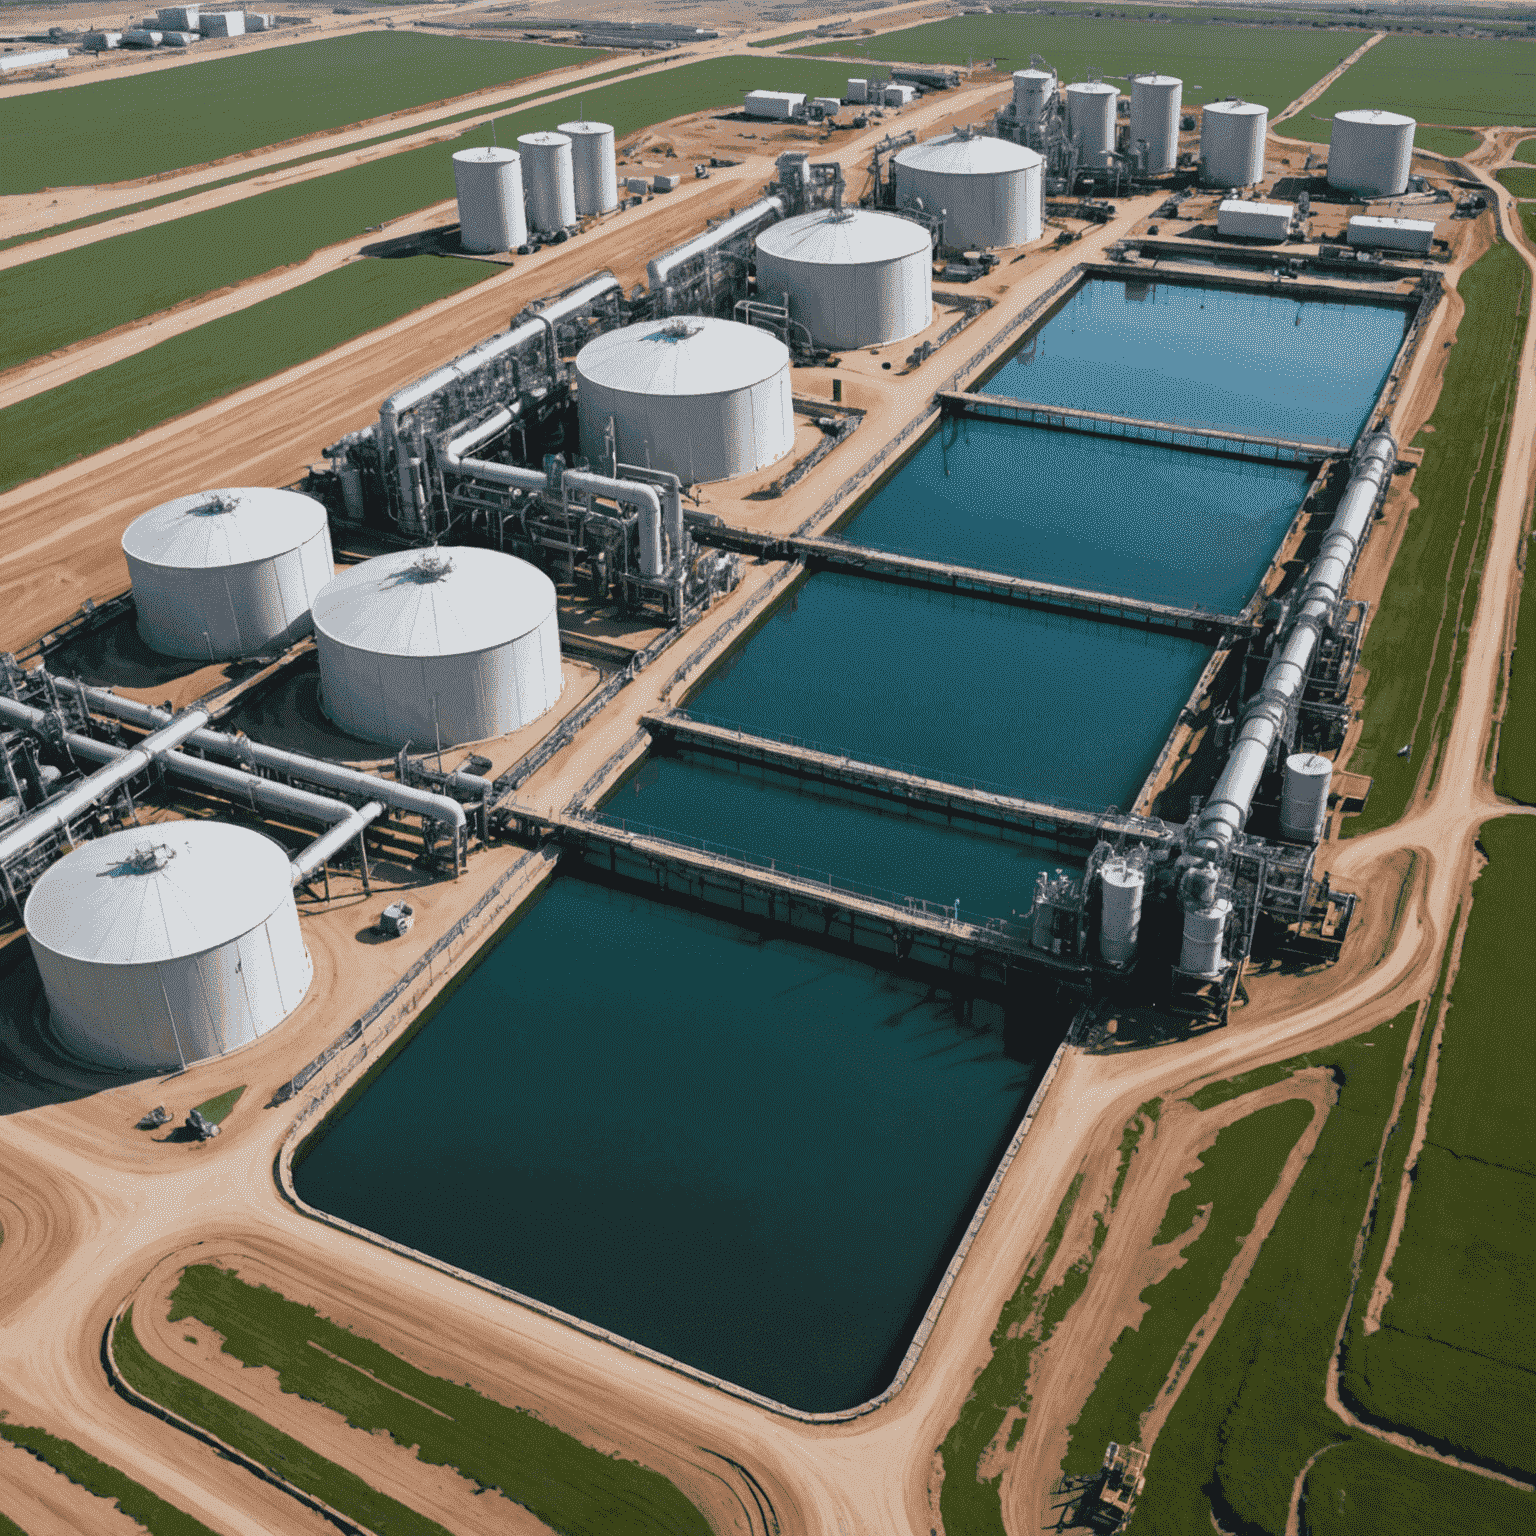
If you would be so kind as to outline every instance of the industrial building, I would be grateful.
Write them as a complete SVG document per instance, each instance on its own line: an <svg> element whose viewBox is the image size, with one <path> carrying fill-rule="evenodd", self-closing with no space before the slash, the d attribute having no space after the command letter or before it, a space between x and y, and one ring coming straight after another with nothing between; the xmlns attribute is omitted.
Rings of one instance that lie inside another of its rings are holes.
<svg viewBox="0 0 1536 1536"><path fill-rule="evenodd" d="M1282 241L1288 238L1293 228L1295 209L1293 204L1229 198L1219 203L1217 226L1219 235L1263 241Z"/></svg>
<svg viewBox="0 0 1536 1536"><path fill-rule="evenodd" d="M1436 225L1433 221L1380 216L1361 215L1350 218L1346 229L1347 241L1352 246L1369 249L1396 250L1428 256L1433 248Z"/></svg>

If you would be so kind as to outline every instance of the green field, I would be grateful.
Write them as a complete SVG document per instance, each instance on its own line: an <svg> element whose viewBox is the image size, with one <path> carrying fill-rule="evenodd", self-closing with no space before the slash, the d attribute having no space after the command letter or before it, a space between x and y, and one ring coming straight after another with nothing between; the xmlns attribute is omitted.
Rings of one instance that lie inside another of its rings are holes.
<svg viewBox="0 0 1536 1536"><path fill-rule="evenodd" d="M1516 167L1509 167L1496 172L1497 180L1513 195L1518 198L1536 198L1536 168Z"/></svg>
<svg viewBox="0 0 1536 1536"><path fill-rule="evenodd" d="M1152 1408L1198 1321L1213 1300L1229 1267L1252 1228L1260 1207L1273 1191L1288 1155L1312 1119L1312 1105L1294 1098L1262 1109L1222 1129L1183 1188L1172 1196L1153 1246L1175 1242L1189 1234L1201 1206L1212 1210L1203 1231L1178 1249L1184 1262L1139 1296L1148 1309L1136 1326L1125 1328L1115 1342L1110 1359L1072 1429L1062 1472L1082 1476L1098 1469L1108 1442L1137 1443L1143 1416Z"/></svg>
<svg viewBox="0 0 1536 1536"><path fill-rule="evenodd" d="M27 1536L25 1530L0 1511L0 1536Z"/></svg>
<svg viewBox="0 0 1536 1536"><path fill-rule="evenodd" d="M1308 111L1325 117L1351 108L1379 108L1402 112L1424 121L1446 125L1536 125L1536 41L1475 39L1421 36L1388 36L1351 67Z"/></svg>
<svg viewBox="0 0 1536 1536"><path fill-rule="evenodd" d="M8 319L0 337L0 370L212 291L303 260L315 250L360 234L369 228L454 196L450 143L404 151L376 161L0 271L0 310ZM714 105L738 105L744 93L765 80L762 59L727 59L686 66L654 77L624 80L583 93L587 115L612 123L621 138L659 121ZM842 88L844 73L838 66L795 61L774 62L768 78L807 92ZM500 143L558 120L565 109L545 107L509 113L496 120ZM489 130L479 126L466 133L466 142L488 142ZM594 243L592 265L601 265L600 246Z"/></svg>
<svg viewBox="0 0 1536 1536"><path fill-rule="evenodd" d="M1194 103L1235 95L1266 103L1276 112L1329 72L1363 40L1365 33L1311 29L1266 28L1261 35L1242 27L1131 20L1093 27L1065 17L994 14L962 17L864 39L814 45L795 52L824 55L839 48L854 56L914 63L966 64L967 58L997 58L1002 69L1026 68L1033 53L1048 59L1065 82L1083 78L1090 64L1112 77L1153 69L1175 74L1184 80L1184 101Z"/></svg>
<svg viewBox="0 0 1536 1536"><path fill-rule="evenodd" d="M1478 135L1459 130L1419 125L1414 134L1415 147L1455 158L1464 156L1477 146L1480 140Z"/></svg>
<svg viewBox="0 0 1536 1536"><path fill-rule="evenodd" d="M0 465L0 490L37 477L292 366L495 274L499 269L486 263L446 258L354 262L295 289L183 333L101 369L0 411L0 439L7 447ZM379 380L380 397L401 381Z"/></svg>
<svg viewBox="0 0 1536 1536"><path fill-rule="evenodd" d="M1362 733L1348 766L1374 777L1365 811L1343 822L1346 837L1388 825L1402 815L1427 760L1435 760L1454 709L1469 625L1475 608L1509 427L1521 338L1530 304L1529 271L1510 246L1501 240L1464 274L1458 286L1466 307L1446 368L1443 390L1422 441L1425 454L1412 486L1418 499L1365 640L1361 664L1369 670ZM1409 760L1395 755L1406 742L1413 746Z"/></svg>
<svg viewBox="0 0 1536 1536"><path fill-rule="evenodd" d="M114 1501L117 1507L155 1536L216 1536L209 1528L71 1442L34 1427L0 1422L0 1437L28 1451L95 1496ZM0 1532L21 1529L0 1516Z"/></svg>
<svg viewBox="0 0 1536 1536"><path fill-rule="evenodd" d="M1523 140L1515 147L1514 158L1526 163L1536 163L1536 138L1528 138Z"/></svg>
<svg viewBox="0 0 1536 1536"><path fill-rule="evenodd" d="M709 1525L669 1480L637 1463L602 1454L527 1412L486 1398L469 1387L423 1372L377 1345L266 1288L246 1284L231 1272L202 1264L186 1269L173 1295L169 1320L197 1319L224 1336L224 1351L247 1365L276 1369L282 1390L328 1406L367 1433L385 1432L429 1465L451 1467L463 1477L520 1504L553 1530L572 1536L708 1536Z"/></svg>
<svg viewBox="0 0 1536 1536"><path fill-rule="evenodd" d="M1498 793L1526 804L1536 804L1536 579L1532 579L1530 567L1531 543L1528 538L1525 547L1525 575L1522 583L1514 653L1511 662L1504 716L1497 735L1498 753L1493 785ZM1526 223L1536 241L1536 204L1526 210Z"/></svg>
<svg viewBox="0 0 1536 1536"><path fill-rule="evenodd" d="M34 192L42 188L115 183L152 176L452 98L602 57L602 51L379 31L271 48L176 68L0 100L0 141L8 151L0 161L0 196Z"/></svg>

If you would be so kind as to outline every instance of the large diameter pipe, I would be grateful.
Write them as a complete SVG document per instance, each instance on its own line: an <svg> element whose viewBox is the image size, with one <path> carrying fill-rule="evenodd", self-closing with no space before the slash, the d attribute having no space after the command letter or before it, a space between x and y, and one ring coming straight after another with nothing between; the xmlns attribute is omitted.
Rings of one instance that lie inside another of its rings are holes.
<svg viewBox="0 0 1536 1536"><path fill-rule="evenodd" d="M162 725L135 748L123 751L123 755L17 824L0 839L0 866L36 842L42 837L67 826L68 822L108 795L176 747L209 722L206 710L192 709ZM31 711L39 725L45 717L40 711ZM29 708L6 700L16 711Z"/></svg>
<svg viewBox="0 0 1536 1536"><path fill-rule="evenodd" d="M772 196L762 199L708 231L651 260L647 267L648 287L653 294L665 289L672 273L687 262L716 248L762 221L783 216L785 205L781 197Z"/></svg>
<svg viewBox="0 0 1536 1536"><path fill-rule="evenodd" d="M307 880L353 839L361 837L366 830L384 811L384 806L379 801L372 801L359 809L350 811L347 817L304 848L291 863L292 883L296 886Z"/></svg>
<svg viewBox="0 0 1536 1536"><path fill-rule="evenodd" d="M662 510L660 497L654 487L640 482L599 475L587 471L567 470L561 482L566 490L605 496L638 509L640 524L640 568L642 576L653 578L661 576L665 568L662 544Z"/></svg>
<svg viewBox="0 0 1536 1536"><path fill-rule="evenodd" d="M1352 476L1329 529L1303 583L1296 616L1286 640L1268 668L1258 693L1245 711L1226 764L1200 814L1190 852L1213 861L1224 857L1236 835L1242 831L1273 751L1305 689L1324 632L1331 621L1373 517L1375 505L1396 464L1396 443L1386 430L1371 435L1358 454Z"/></svg>

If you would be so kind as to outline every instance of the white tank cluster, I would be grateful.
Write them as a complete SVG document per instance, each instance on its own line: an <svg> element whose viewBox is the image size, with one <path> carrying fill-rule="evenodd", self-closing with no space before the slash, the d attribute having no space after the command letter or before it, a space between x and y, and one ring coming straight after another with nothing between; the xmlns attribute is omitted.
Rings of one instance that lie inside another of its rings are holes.
<svg viewBox="0 0 1536 1536"><path fill-rule="evenodd" d="M934 139L899 150L894 157L897 201L900 206L916 208L943 219L943 241L950 248L1008 248L1039 239L1043 228L1043 160L1036 151L996 138L962 133Z"/></svg>
<svg viewBox="0 0 1536 1536"><path fill-rule="evenodd" d="M1049 101L1057 90L1057 77L1054 71L1030 68L1012 73L1014 119L1024 128L1037 127L1045 115Z"/></svg>
<svg viewBox="0 0 1536 1536"><path fill-rule="evenodd" d="M1335 114L1332 125L1327 178L1330 186L1368 198L1394 196L1406 191L1410 174L1416 121L1411 117L1383 110L1351 110Z"/></svg>
<svg viewBox="0 0 1536 1536"><path fill-rule="evenodd" d="M82 844L44 873L27 898L24 920L50 1009L53 1031L64 1048L94 1063L129 1070L162 1071L223 1054L259 1038L287 1017L305 997L313 974L294 903L289 855L259 832L217 822L178 822L120 831Z"/></svg>
<svg viewBox="0 0 1536 1536"><path fill-rule="evenodd" d="M1179 129L1182 106L1182 79L1157 73L1133 76L1128 134L1131 150L1141 143L1146 145L1146 170L1154 175L1176 169L1178 157Z"/></svg>
<svg viewBox="0 0 1536 1536"><path fill-rule="evenodd" d="M1116 145L1116 115L1119 93L1116 87L1100 80L1069 84L1065 89L1068 134L1079 145L1079 165L1088 168L1106 168L1111 164Z"/></svg>
<svg viewBox="0 0 1536 1536"><path fill-rule="evenodd" d="M129 569L140 635L153 650L169 656L212 660L258 654L287 646L310 631L313 599L335 573L326 508L312 498L288 491L263 488L233 488L196 493L161 505L138 517L123 534L122 545Z"/></svg>
<svg viewBox="0 0 1536 1536"><path fill-rule="evenodd" d="M786 455L793 446L794 424L788 347L765 330L710 317L680 317L624 327L598 336L584 346L575 359L582 453L596 464L609 461L608 430L612 423L613 447L619 462L674 473L687 485L718 481L764 468Z"/></svg>
<svg viewBox="0 0 1536 1536"><path fill-rule="evenodd" d="M482 253L512 250L527 243L521 158L515 150L487 146L454 152L453 162L462 247L467 252Z"/></svg>
<svg viewBox="0 0 1536 1536"><path fill-rule="evenodd" d="M932 323L932 256L929 230L913 221L891 214L851 208L827 208L809 212L771 225L756 238L757 295L761 300L776 301L783 295L793 321L805 327L816 345L833 349L880 345L908 338Z"/></svg>
<svg viewBox="0 0 1536 1536"><path fill-rule="evenodd" d="M555 588L548 575L510 555L472 547L435 547L424 550L403 550L365 561L339 574L315 599L314 618L325 713L340 728L365 740L424 748L482 740L516 731L545 713L560 697L562 678Z"/></svg>
<svg viewBox="0 0 1536 1536"><path fill-rule="evenodd" d="M1209 103L1203 110L1200 145L1203 179L1207 184L1222 187L1256 186L1264 177L1264 149L1268 123L1268 107L1235 99Z"/></svg>
<svg viewBox="0 0 1536 1536"><path fill-rule="evenodd" d="M572 140L561 132L539 131L519 136L517 143L525 164L524 177L528 219L533 229L542 234L552 234L575 224L577 220Z"/></svg>
<svg viewBox="0 0 1536 1536"><path fill-rule="evenodd" d="M582 120L559 124L559 132L571 140L576 217L587 217L615 210L618 204L614 127L605 123Z"/></svg>

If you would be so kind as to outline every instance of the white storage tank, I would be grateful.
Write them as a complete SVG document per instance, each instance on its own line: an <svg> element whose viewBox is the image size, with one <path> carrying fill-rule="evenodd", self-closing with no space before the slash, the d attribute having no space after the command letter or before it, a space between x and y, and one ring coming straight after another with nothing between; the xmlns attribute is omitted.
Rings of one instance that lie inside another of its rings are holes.
<svg viewBox="0 0 1536 1536"><path fill-rule="evenodd" d="M540 234L552 234L576 224L574 169L571 139L564 134L544 131L518 136L518 145L523 161L523 178L529 224Z"/></svg>
<svg viewBox="0 0 1536 1536"><path fill-rule="evenodd" d="M1330 759L1314 753L1297 753L1287 756L1283 778L1280 817L1280 836L1293 841L1315 843L1319 840L1326 817L1332 770Z"/></svg>
<svg viewBox="0 0 1536 1536"><path fill-rule="evenodd" d="M1427 256L1432 249L1436 224L1432 221L1388 217L1356 216L1349 220L1347 228L1348 243L1352 246L1406 251Z"/></svg>
<svg viewBox="0 0 1536 1536"><path fill-rule="evenodd" d="M315 599L314 618L325 713L334 723L355 736L397 747L411 741L418 749L487 739L518 730L548 711L560 697L562 681L555 588L549 577L527 562L491 550L467 547L402 550L365 561L339 574Z"/></svg>
<svg viewBox="0 0 1536 1536"><path fill-rule="evenodd" d="M1032 68L1012 72L1014 119L1022 126L1028 128L1037 127L1044 116L1049 102L1057 87L1057 78L1055 72Z"/></svg>
<svg viewBox="0 0 1536 1536"><path fill-rule="evenodd" d="M158 1072L214 1057L249 1043L281 1023L303 1000L313 976L293 897L289 854L260 832L213 821L186 821L126 829L82 844L44 873L26 900L24 919L49 1005L53 1030L64 1048L90 1061L114 1068Z"/></svg>
<svg viewBox="0 0 1536 1536"><path fill-rule="evenodd" d="M1225 198L1218 206L1217 228L1220 235L1269 241L1284 241L1291 232L1295 209L1293 204Z"/></svg>
<svg viewBox="0 0 1536 1536"><path fill-rule="evenodd" d="M1203 905L1189 905L1185 906L1179 969L1189 975L1213 979L1221 975L1226 967L1223 950L1226 923L1232 909L1231 900L1220 898Z"/></svg>
<svg viewBox="0 0 1536 1536"><path fill-rule="evenodd" d="M152 649L164 655L203 660L223 659L280 650L310 632L312 600L335 573L327 511L318 501L298 493L268 488L232 488L187 495L143 513L121 538L132 584L139 634Z"/></svg>
<svg viewBox="0 0 1536 1536"><path fill-rule="evenodd" d="M1043 160L1035 151L996 138L956 133L905 148L895 154L896 195L899 206L916 207L943 219L943 242L952 249L1007 248L1039 239L1043 226Z"/></svg>
<svg viewBox="0 0 1536 1536"><path fill-rule="evenodd" d="M455 152L452 156L463 250L480 253L512 251L528 243L520 157L516 151L487 145Z"/></svg>
<svg viewBox="0 0 1536 1536"><path fill-rule="evenodd" d="M1116 146L1116 111L1119 93L1116 87L1105 82L1086 81L1066 86L1067 127L1068 135L1079 143L1079 165L1088 168L1105 168L1111 164L1111 157Z"/></svg>
<svg viewBox="0 0 1536 1536"><path fill-rule="evenodd" d="M1172 171L1177 165L1182 92L1182 79L1158 74L1133 76L1128 134L1130 150L1135 151L1140 141L1146 143L1146 169L1151 175Z"/></svg>
<svg viewBox="0 0 1536 1536"><path fill-rule="evenodd" d="M1264 177L1264 150L1268 121L1268 107L1234 98L1209 104L1203 109L1200 144L1203 180L1209 185L1231 187L1256 186Z"/></svg>
<svg viewBox="0 0 1536 1536"><path fill-rule="evenodd" d="M1137 948L1145 877L1143 869L1124 859L1109 859L1103 866L1101 878L1102 905L1099 944L1101 957L1112 964L1124 965L1134 957Z"/></svg>
<svg viewBox="0 0 1536 1536"><path fill-rule="evenodd" d="M575 207L577 217L587 217L617 209L618 197L614 127L607 123L583 121L560 123L559 132L570 138L572 149Z"/></svg>
<svg viewBox="0 0 1536 1536"><path fill-rule="evenodd" d="M1414 118L1384 110L1352 110L1334 114L1328 162L1328 185L1369 198L1399 195L1407 190L1416 124Z"/></svg>
<svg viewBox="0 0 1536 1536"><path fill-rule="evenodd" d="M794 427L788 347L765 330L709 317L680 317L628 326L598 336L585 345L575 358L582 452L595 463L605 459L605 431L612 419L619 461L675 473L686 485L717 481L764 468L786 455L793 447Z"/></svg>
<svg viewBox="0 0 1536 1536"><path fill-rule="evenodd" d="M805 327L818 345L833 349L880 345L908 338L930 325L933 315L931 242L927 228L893 214L851 208L817 210L772 224L756 238L757 294L774 303L786 294L791 317Z"/></svg>

